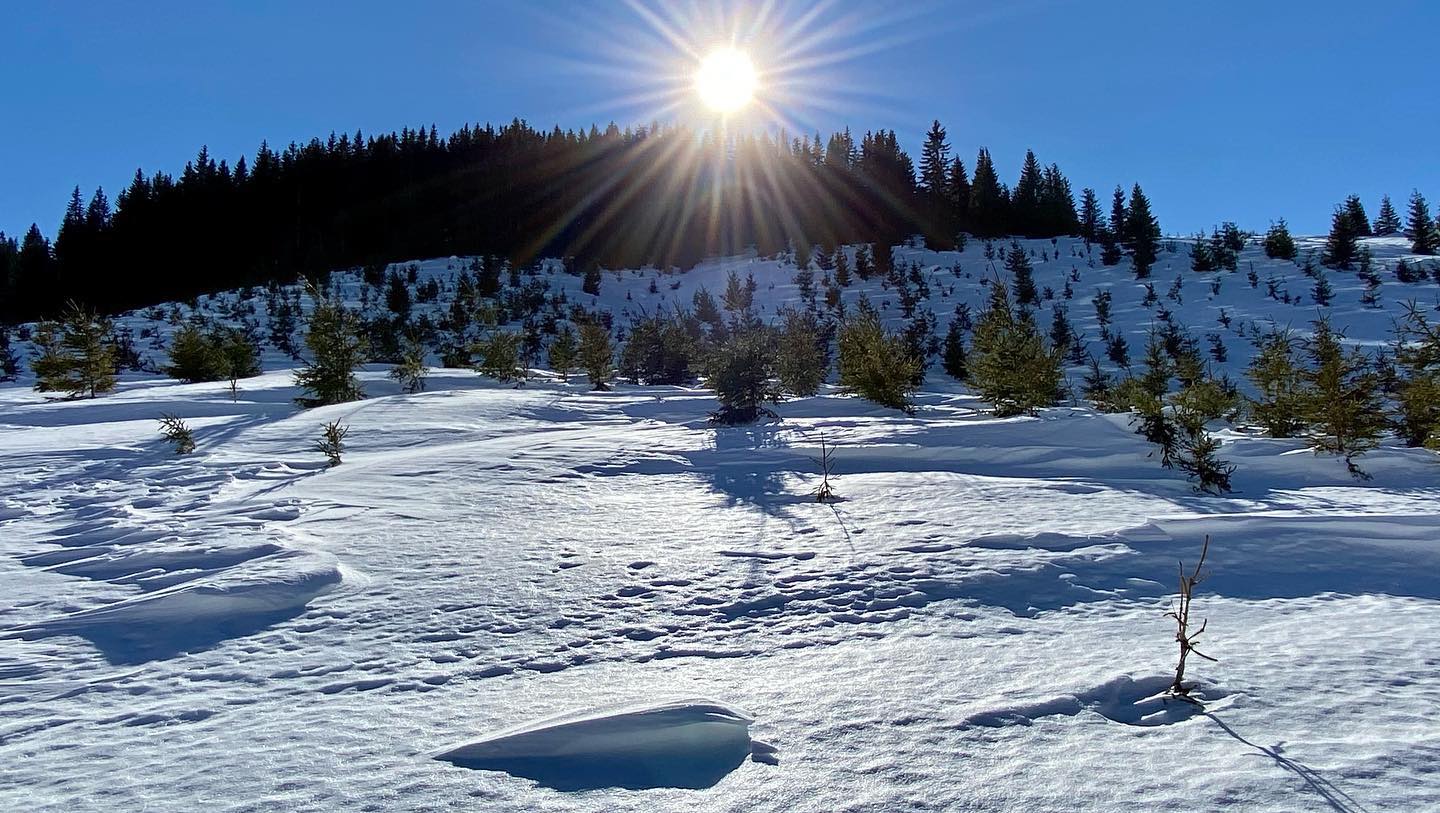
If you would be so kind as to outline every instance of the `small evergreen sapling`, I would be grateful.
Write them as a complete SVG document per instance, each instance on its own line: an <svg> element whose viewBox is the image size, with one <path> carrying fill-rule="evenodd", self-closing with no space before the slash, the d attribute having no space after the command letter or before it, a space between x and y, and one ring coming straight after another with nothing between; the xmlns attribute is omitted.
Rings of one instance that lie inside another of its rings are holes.
<svg viewBox="0 0 1440 813"><path fill-rule="evenodd" d="M315 442L315 449L327 457L328 465L332 467L340 465L345 446L344 441L349 431L349 426L341 424L338 418L323 425L321 438Z"/></svg>
<svg viewBox="0 0 1440 813"><path fill-rule="evenodd" d="M873 308L863 299L854 314L841 327L838 340L838 364L840 385L848 392L859 395L880 405L913 414L914 408L912 397L916 387L915 378L922 364L911 353L904 338L887 334Z"/></svg>
<svg viewBox="0 0 1440 813"><path fill-rule="evenodd" d="M31 366L37 378L35 386L40 392L63 391L69 398L94 397L115 388L115 348L108 340L111 330L111 322L74 303L69 303L59 324L41 323L34 338L39 354Z"/></svg>
<svg viewBox="0 0 1440 813"><path fill-rule="evenodd" d="M339 303L324 297L313 287L311 292L316 301L306 336L306 344L313 357L295 375L295 382L309 394L296 400L303 406L311 407L355 401L365 396L355 372L364 360L368 345L362 335L359 317Z"/></svg>
<svg viewBox="0 0 1440 813"><path fill-rule="evenodd" d="M707 383L716 393L721 407L710 417L713 424L734 425L753 423L763 415L774 417L775 413L765 405L779 401L780 391L774 380L775 361L770 331L764 328L755 328L732 335L729 340L718 347L711 362Z"/></svg>
<svg viewBox="0 0 1440 813"><path fill-rule="evenodd" d="M574 331L568 326L561 328L551 343L548 353L549 362L552 370L560 375L563 381L568 382L570 372L576 367L578 356L578 347Z"/></svg>
<svg viewBox="0 0 1440 813"><path fill-rule="evenodd" d="M581 323L579 334L579 364L586 372L592 390L605 391L610 389L610 384L614 376L614 354L609 331L602 325L592 322Z"/></svg>
<svg viewBox="0 0 1440 813"><path fill-rule="evenodd" d="M829 362L827 343L814 316L808 313L788 309L783 312L783 324L776 339L775 373L782 391L793 396L806 397L816 395L829 370Z"/></svg>
<svg viewBox="0 0 1440 813"><path fill-rule="evenodd" d="M1311 363L1305 377L1308 388L1305 416L1313 431L1312 447L1317 454L1326 453L1341 456L1351 474L1360 479L1370 478L1355 462L1355 458L1376 446L1384 427L1384 419L1379 398L1379 383L1368 358L1359 348L1346 351L1341 342L1344 336L1335 332L1324 317L1314 323L1314 332L1306 347Z"/></svg>
<svg viewBox="0 0 1440 813"><path fill-rule="evenodd" d="M399 360L388 373L388 377L396 382L406 394L412 394L423 391L426 386L426 380L429 370L425 362L425 348L421 343L412 339L403 348Z"/></svg>
<svg viewBox="0 0 1440 813"><path fill-rule="evenodd" d="M159 419L160 425L159 431L166 440L172 443L176 454L183 455L192 452L196 447L191 428L181 419L173 415L165 414Z"/></svg>

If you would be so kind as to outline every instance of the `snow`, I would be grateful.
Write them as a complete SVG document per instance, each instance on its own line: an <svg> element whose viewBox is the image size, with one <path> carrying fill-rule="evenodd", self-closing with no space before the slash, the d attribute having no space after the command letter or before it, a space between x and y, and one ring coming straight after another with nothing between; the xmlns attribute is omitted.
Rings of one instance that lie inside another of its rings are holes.
<svg viewBox="0 0 1440 813"><path fill-rule="evenodd" d="M1124 418L1064 405L1031 417L996 419L970 393L932 373L910 417L835 392L781 403L779 422L727 429L707 425L715 400L702 388L626 386L605 394L545 377L513 390L461 370L436 370L425 393L401 395L379 364L362 373L369 400L306 411L296 408L288 358L269 352L264 376L243 381L234 402L225 383L183 385L155 375L126 374L117 392L92 401L50 402L21 383L0 387L0 810L1048 810L1440 810L1440 663L1432 633L1440 619L1440 469L1433 454L1388 442L1360 460L1373 480L1354 480L1339 461L1242 429L1222 430L1223 457L1237 464L1234 495L1207 498L1158 463ZM1296 294L1309 289L1298 268L1248 250L1213 300L1180 250L1156 268L1156 292L1184 325L1225 335L1232 375L1243 368L1249 345L1214 322L1221 306L1239 322L1305 325L1317 309L1273 301L1244 282L1248 262ZM606 274L599 303L617 311L721 289L727 268L754 271L764 314L796 294L776 262L746 257L716 261L648 288L653 270ZM1073 264L1082 274L1069 315L1092 338L1098 333L1088 301L1096 287L1115 291L1115 320L1136 348L1153 315L1126 269L1090 268L1074 242L1031 242L1061 259L1037 263L1037 284L1058 290ZM1180 560L1192 561L1210 534L1210 574L1194 599L1211 662L1190 660L1199 705L1164 696L1176 657L1169 608ZM1386 267L1381 309L1363 308L1354 276L1330 271L1336 320L1354 341L1382 344L1402 299L1435 300L1434 283L1398 284ZM983 302L981 245L958 256L904 250L928 268L936 313ZM352 426L343 465L330 469L310 445L328 420ZM162 411L194 425L198 451L177 458L154 430ZM820 437L834 447L838 504L814 503ZM421 275L446 278L458 259L420 262ZM1405 249L1385 239L1367 241L1387 265ZM543 275L583 303L577 278ZM1184 305L1163 294L1184 267ZM874 281L862 287L881 308L888 294Z"/></svg>
<svg viewBox="0 0 1440 813"><path fill-rule="evenodd" d="M602 712L591 711L563 715L514 730L499 733L440 753L435 758L463 767L504 772L531 779L544 786L569 791L615 787L641 789L665 787L699 789L711 787L752 753L748 727L753 720L740 711L710 700L676 701L637 709ZM773 764L773 750L761 744L757 756Z"/></svg>

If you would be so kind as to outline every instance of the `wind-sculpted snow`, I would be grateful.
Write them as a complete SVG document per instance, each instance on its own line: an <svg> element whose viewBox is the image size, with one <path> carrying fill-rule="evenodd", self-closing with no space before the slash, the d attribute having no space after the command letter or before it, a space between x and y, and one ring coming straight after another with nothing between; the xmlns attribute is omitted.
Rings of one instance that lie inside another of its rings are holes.
<svg viewBox="0 0 1440 813"><path fill-rule="evenodd" d="M1178 472L1162 469L1125 418L1062 405L1034 417L997 419L962 389L932 374L909 417L824 389L779 405L780 420L752 427L712 428L713 397L701 388L620 386L605 394L543 375L518 390L460 370L435 370L426 393L400 395L380 364L362 372L369 400L308 411L296 409L288 359L270 350L266 375L242 381L234 402L225 384L180 385L157 376L124 375L119 392L92 401L50 402L22 385L0 387L0 810L13 810L958 810L1423 810L1440 808L1440 688L1432 631L1440 619L1440 468L1433 453L1387 442L1362 459L1373 481L1354 480L1340 461L1239 428L1218 431L1238 491L1224 498L1199 496ZM1233 375L1244 365L1246 342L1216 322L1221 307L1239 323L1305 323L1315 309L1264 298L1267 275L1298 293L1306 283L1298 268L1247 253L1213 300L1202 280L1187 276L1178 320L1224 334ZM654 271L605 273L600 299L581 298L577 280L543 268L540 275L575 302L633 312L723 286L727 269L756 272L762 315L796 296L774 261L730 257L649 287ZM1099 287L1115 292L1115 324L1137 345L1154 313L1124 269L1090 268L1078 243L1037 241L1037 284L1059 292L1073 264L1081 274L1070 316L1094 337L1088 297ZM1210 572L1195 599L1211 661L1189 665L1205 709L1162 696L1176 655L1168 608L1180 560L1191 561L1210 533ZM982 246L959 256L902 250L925 265L937 313L981 300ZM1429 298L1434 284L1385 282L1380 310L1361 308L1354 279L1330 275L1351 338L1379 343L1403 292ZM154 431L162 410L192 422L198 450L177 458ZM311 442L336 418L352 427L343 465L328 469ZM813 501L820 438L833 448L839 503ZM846 291L850 303L863 291L898 325L895 298L875 280ZM1155 274L1161 302L1184 257L1166 254ZM422 262L420 277L447 279L458 259ZM123 320L166 337L172 326L136 315ZM657 704L657 697L721 697L726 703ZM355 276L337 274L341 291L357 302ZM1253 259L1262 284L1250 289L1243 271ZM1400 250L1377 240L1377 256L1390 263Z"/></svg>
<svg viewBox="0 0 1440 813"><path fill-rule="evenodd" d="M740 711L715 701L691 700L636 708L582 712L556 717L492 735L439 753L436 758L462 767L510 773L559 790L589 790L612 787L638 789L666 787L700 789L713 786L755 750L760 761L774 762L773 750L763 744L753 744L748 729L753 720Z"/></svg>

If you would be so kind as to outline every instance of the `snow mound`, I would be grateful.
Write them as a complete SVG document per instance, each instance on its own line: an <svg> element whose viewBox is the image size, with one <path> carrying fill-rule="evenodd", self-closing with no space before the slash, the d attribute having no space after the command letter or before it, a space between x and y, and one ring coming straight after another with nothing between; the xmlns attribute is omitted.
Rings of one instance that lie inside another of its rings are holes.
<svg viewBox="0 0 1440 813"><path fill-rule="evenodd" d="M138 662L204 648L222 640L258 630L303 611L308 603L344 581L344 572L335 557L324 553L291 549L253 559L193 581L10 630L10 634L30 640L58 635L78 635L93 641L112 662Z"/></svg>
<svg viewBox="0 0 1440 813"><path fill-rule="evenodd" d="M436 758L466 768L506 772L558 790L588 790L613 787L632 789L669 788L701 789L713 786L754 752L757 761L775 765L774 748L751 740L748 729L753 720L748 715L720 702L696 699L646 706L570 713L498 733L437 754Z"/></svg>

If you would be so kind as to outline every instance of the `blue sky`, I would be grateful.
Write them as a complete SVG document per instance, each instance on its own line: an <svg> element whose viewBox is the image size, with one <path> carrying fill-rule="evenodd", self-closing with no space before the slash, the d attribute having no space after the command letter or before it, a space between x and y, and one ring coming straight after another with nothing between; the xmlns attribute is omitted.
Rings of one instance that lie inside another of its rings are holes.
<svg viewBox="0 0 1440 813"><path fill-rule="evenodd" d="M798 88L772 106L787 122L811 130L894 128L913 155L930 120L939 117L967 165L983 144L1012 183L1027 147L1062 166L1077 188L1141 182L1168 232L1189 232L1229 219L1256 229L1283 215L1301 232L1326 229L1331 207L1349 193L1361 194L1373 215L1383 191L1402 206L1414 186L1440 199L1440 90L1432 45L1440 4L1418 0L1382 3L1212 0L1200 4L1131 0L1091 3L1025 0L880 4L834 0L807 18L808 5L773 2L770 16L755 26L765 3L511 0L316 3L119 0L103 3L6 3L0 14L0 229L17 234L35 220L52 237L72 185L104 186L113 198L138 166L177 172L203 143L219 158L252 153L262 138L276 145L337 131L379 131L434 123L443 132L468 121L524 119L549 128L691 116L687 108L658 111L656 78L685 68L684 40L704 43L736 20L762 71L783 72Z"/></svg>

